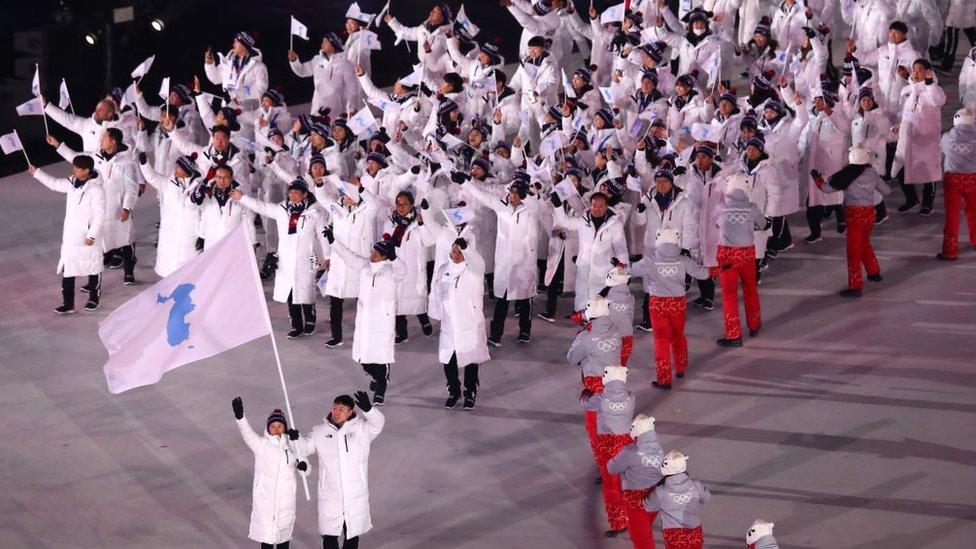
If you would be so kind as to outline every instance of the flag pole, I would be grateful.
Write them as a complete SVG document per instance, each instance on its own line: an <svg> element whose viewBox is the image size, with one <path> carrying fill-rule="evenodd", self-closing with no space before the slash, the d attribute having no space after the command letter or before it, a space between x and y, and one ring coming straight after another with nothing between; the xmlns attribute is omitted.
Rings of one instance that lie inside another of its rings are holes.
<svg viewBox="0 0 976 549"><path fill-rule="evenodd" d="M23 142L19 137L19 135L16 129L14 129L14 133L17 137L18 141L21 145L21 149L24 155L27 162L28 166L32 165L30 160L26 152L26 149L24 145L23 146Z"/></svg>
<svg viewBox="0 0 976 549"><path fill-rule="evenodd" d="M259 292L265 313L268 330L270 336L278 374L284 396L286 411L289 423L294 429L296 425L290 403L278 348L274 332L272 328L269 310L268 310L266 297L262 288L259 284ZM254 254L254 248L248 237L251 259L250 263L252 272L256 280L260 281L260 274L256 266L257 260ZM310 501L310 494L306 474L300 474L306 498L306 501ZM305 456L298 450L300 446L296 445L296 455L300 460Z"/></svg>
<svg viewBox="0 0 976 549"><path fill-rule="evenodd" d="M289 51L293 51L294 49L293 43L294 41L294 16L291 16L290 31L289 30L290 40L290 44Z"/></svg>

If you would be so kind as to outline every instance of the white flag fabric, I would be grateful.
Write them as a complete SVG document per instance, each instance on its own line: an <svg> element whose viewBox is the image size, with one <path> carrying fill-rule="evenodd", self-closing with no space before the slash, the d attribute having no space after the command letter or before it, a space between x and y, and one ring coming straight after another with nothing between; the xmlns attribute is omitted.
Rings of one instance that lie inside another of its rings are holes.
<svg viewBox="0 0 976 549"><path fill-rule="evenodd" d="M11 132L11 133L0 135L0 147L4 154L10 154L14 152L23 150L23 146L20 140L19 135L15 132Z"/></svg>
<svg viewBox="0 0 976 549"><path fill-rule="evenodd" d="M368 131L375 126L378 126L376 119L369 108L365 106L348 120L347 124L352 133L361 139L368 136Z"/></svg>
<svg viewBox="0 0 976 549"><path fill-rule="evenodd" d="M617 5L609 7L601 14L600 19L601 25L617 22L623 22L625 15L625 5L622 3Z"/></svg>
<svg viewBox="0 0 976 549"><path fill-rule="evenodd" d="M553 190L562 201L565 201L575 194L579 194L572 182L567 179L562 181L553 187Z"/></svg>
<svg viewBox="0 0 976 549"><path fill-rule="evenodd" d="M99 336L110 356L103 369L110 393L117 394L130 389L155 383L167 372L183 365L207 358L271 333L269 316L252 246L243 226L239 226L214 245L167 277L123 304L99 324Z"/></svg>
<svg viewBox="0 0 976 549"><path fill-rule="evenodd" d="M352 19L358 21L365 22L367 26L370 24L375 16L372 14L362 12L357 2L353 2L347 10L345 17L347 19Z"/></svg>
<svg viewBox="0 0 976 549"><path fill-rule="evenodd" d="M613 96L610 87L599 87L599 90L603 99L608 105L608 106L612 105L613 101Z"/></svg>
<svg viewBox="0 0 976 549"><path fill-rule="evenodd" d="M136 100L137 90L136 82L132 82L126 89L121 100L119 108L120 110L124 109L128 105L134 105ZM167 100L168 103L168 97Z"/></svg>
<svg viewBox="0 0 976 549"><path fill-rule="evenodd" d="M401 85L410 87L417 86L421 83L423 75L423 67L419 64L417 64L413 66L413 70L414 69L412 73L400 79Z"/></svg>
<svg viewBox="0 0 976 549"><path fill-rule="evenodd" d="M307 26L303 24L299 21L293 16L291 16L291 34L300 38L304 40L308 40L308 30Z"/></svg>
<svg viewBox="0 0 976 549"><path fill-rule="evenodd" d="M542 141L539 149L542 156L550 156L555 154L560 149L566 146L567 142L566 135L560 131L554 131Z"/></svg>
<svg viewBox="0 0 976 549"><path fill-rule="evenodd" d="M40 98L34 98L16 107L16 111L19 116L43 116L43 104Z"/></svg>
<svg viewBox="0 0 976 549"><path fill-rule="evenodd" d="M473 38L480 32L480 28L471 21L466 14L464 5L462 5L458 12L455 20L466 32L469 37Z"/></svg>
<svg viewBox="0 0 976 549"><path fill-rule="evenodd" d="M62 78L59 89L59 106L62 110L66 109L71 105L71 101L70 96L66 82L65 78Z"/></svg>
<svg viewBox="0 0 976 549"><path fill-rule="evenodd" d="M159 92L159 96L163 99L163 101L168 103L169 99L170 91L170 77L163 78Z"/></svg>
<svg viewBox="0 0 976 549"><path fill-rule="evenodd" d="M699 123L693 123L691 129L691 136L697 141L707 141L716 143L720 141L721 133L721 127L709 124Z"/></svg>
<svg viewBox="0 0 976 549"><path fill-rule="evenodd" d="M449 150L466 145L466 143L457 137L449 133L447 133L440 139Z"/></svg>
<svg viewBox="0 0 976 549"><path fill-rule="evenodd" d="M474 211L468 207L460 207L458 208L452 208L443 210L449 222L454 225L458 225L469 222L474 219L475 215Z"/></svg>
<svg viewBox="0 0 976 549"><path fill-rule="evenodd" d="M381 50L381 44L376 33L364 29L360 31L359 42L364 50Z"/></svg>
<svg viewBox="0 0 976 549"><path fill-rule="evenodd" d="M154 55L148 58L139 64L130 74L131 78L136 79L140 78L146 75L149 71L154 61Z"/></svg>
<svg viewBox="0 0 976 549"><path fill-rule="evenodd" d="M41 95L40 88L39 67L36 63L31 88L31 94L38 98Z"/></svg>
<svg viewBox="0 0 976 549"><path fill-rule="evenodd" d="M576 96L575 91L571 84L571 82L565 71L564 67L561 71L562 81L566 98L575 98Z"/></svg>
<svg viewBox="0 0 976 549"><path fill-rule="evenodd" d="M378 14L374 20L378 29L379 23L383 20L384 16L389 12L390 6L390 0L387 0L386 4Z"/></svg>

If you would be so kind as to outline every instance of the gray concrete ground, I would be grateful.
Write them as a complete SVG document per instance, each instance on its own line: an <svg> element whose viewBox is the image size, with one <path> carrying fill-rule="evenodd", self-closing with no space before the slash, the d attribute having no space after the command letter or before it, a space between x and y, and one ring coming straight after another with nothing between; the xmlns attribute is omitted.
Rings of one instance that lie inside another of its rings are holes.
<svg viewBox="0 0 976 549"><path fill-rule="evenodd" d="M655 415L664 446L690 454L690 470L716 494L704 513L708 547L742 547L745 530L757 516L774 521L782 547L914 548L971 546L976 530L976 422L976 284L976 251L967 246L957 264L935 262L941 240L941 196L932 218L895 214L873 236L886 280L867 286L865 298L848 302L834 295L847 282L842 238L829 222L825 241L810 248L799 241L806 233L801 215L793 218L796 247L776 261L761 285L764 332L737 351L719 350L713 340L721 335L721 311L689 311L690 374L669 394L652 389L651 336L637 335L631 377L641 411ZM111 397L100 369L107 356L96 336L97 322L153 281L152 225L158 214L152 194L143 198L135 214L139 241L138 287L123 287L119 270L105 275L103 309L62 319L51 314L60 297L56 265L64 198L21 176L1 179L0 302L0 495L0 547L157 547L246 546L252 460L234 425L229 402L239 394L257 427L271 408L283 405L268 338L169 373L159 384ZM503 347L484 368L478 408L472 413L443 410L443 378L436 357L436 340L423 338L412 324L413 339L398 350L388 402L386 431L374 442L370 471L374 530L364 537L363 548L629 547L627 540L604 540L601 497L578 406L578 371L562 360L575 331L569 324L534 323L533 344L523 349L513 343L514 318ZM325 303L320 303L320 332L310 339L280 342L298 427L307 429L320 420L334 395L365 387L366 380L346 348L324 351ZM300 501L293 547L313 547L318 543L314 501ZM276 331L287 330L285 307L271 304ZM351 334L353 311L347 309L347 333Z"/></svg>

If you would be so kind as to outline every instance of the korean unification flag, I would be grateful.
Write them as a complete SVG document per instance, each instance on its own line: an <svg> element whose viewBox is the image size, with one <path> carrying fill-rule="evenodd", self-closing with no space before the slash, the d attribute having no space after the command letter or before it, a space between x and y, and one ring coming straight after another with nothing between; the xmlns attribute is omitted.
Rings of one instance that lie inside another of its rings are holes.
<svg viewBox="0 0 976 549"><path fill-rule="evenodd" d="M548 157L553 155L567 144L567 139L565 134L560 131L554 131L541 142L540 147L540 153L544 156Z"/></svg>
<svg viewBox="0 0 976 549"><path fill-rule="evenodd" d="M109 392L113 394L158 382L166 372L187 364L210 357L271 333L271 326L264 294L252 246L243 226L239 226L217 243L167 277L123 304L99 324L99 337L110 355L103 368Z"/></svg>
<svg viewBox="0 0 976 549"><path fill-rule="evenodd" d="M365 106L363 108L350 118L347 122L348 127L353 133L361 138L367 136L367 132L372 128L378 125L376 120L370 109Z"/></svg>
<svg viewBox="0 0 976 549"><path fill-rule="evenodd" d="M11 154L17 151L23 151L23 146L18 134L15 131L7 134L0 135L0 147L4 154Z"/></svg>
<svg viewBox="0 0 976 549"><path fill-rule="evenodd" d="M71 101L69 93L66 82L66 79L62 78L59 89L59 101L58 105L62 110L67 109L71 105Z"/></svg>
<svg viewBox="0 0 976 549"><path fill-rule="evenodd" d="M599 90L603 99L608 105L612 105L613 101L613 96L609 87L599 87Z"/></svg>
<svg viewBox="0 0 976 549"><path fill-rule="evenodd" d="M691 137L697 141L720 142L721 134L721 127L710 124L698 123L693 123L691 127Z"/></svg>
<svg viewBox="0 0 976 549"><path fill-rule="evenodd" d="M462 5L459 10L455 21L467 32L468 36L473 38L480 32L480 28L471 21L466 14L464 5Z"/></svg>
<svg viewBox="0 0 976 549"><path fill-rule="evenodd" d="M154 55L148 58L142 62L132 71L130 75L133 79L137 79L142 77L146 75L150 69L154 61Z"/></svg>
<svg viewBox="0 0 976 549"><path fill-rule="evenodd" d="M163 78L159 92L159 96L163 99L163 101L168 103L169 99L170 91L170 77L166 76L168 77Z"/></svg>
<svg viewBox="0 0 976 549"><path fill-rule="evenodd" d="M421 83L423 76L423 68L421 64L413 65L413 72L406 76L400 79L401 85L410 87L417 86Z"/></svg>
<svg viewBox="0 0 976 549"><path fill-rule="evenodd" d="M554 186L553 190L559 198L564 202L574 195L578 195L576 188L567 178Z"/></svg>
<svg viewBox="0 0 976 549"><path fill-rule="evenodd" d="M40 98L34 98L16 107L16 111L19 116L42 116L44 113L43 105Z"/></svg>
<svg viewBox="0 0 976 549"><path fill-rule="evenodd" d="M454 208L443 210L446 217L451 224L458 225L469 222L475 218L474 211L468 207L461 207L459 208Z"/></svg>
<svg viewBox="0 0 976 549"><path fill-rule="evenodd" d="M291 16L291 34L300 38L304 40L308 40L308 30L307 26L302 23L293 16Z"/></svg>
<svg viewBox="0 0 976 549"><path fill-rule="evenodd" d="M35 64L35 72L33 76L31 88L31 94L35 96L35 97L39 97L41 93L40 89L39 66Z"/></svg>
<svg viewBox="0 0 976 549"><path fill-rule="evenodd" d="M376 33L364 29L359 31L359 42L364 50L381 50L381 45Z"/></svg>
<svg viewBox="0 0 976 549"><path fill-rule="evenodd" d="M622 3L617 5L609 7L601 14L600 19L601 25L618 22L623 23L625 16L625 4Z"/></svg>

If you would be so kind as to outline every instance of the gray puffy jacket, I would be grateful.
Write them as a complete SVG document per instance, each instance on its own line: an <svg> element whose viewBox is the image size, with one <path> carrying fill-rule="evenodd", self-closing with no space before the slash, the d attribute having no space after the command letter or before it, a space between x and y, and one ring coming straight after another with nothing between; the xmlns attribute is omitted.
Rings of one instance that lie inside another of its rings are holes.
<svg viewBox="0 0 976 549"><path fill-rule="evenodd" d="M645 510L652 512L659 512L662 519L662 528L695 528L701 525L701 506L710 500L711 495L707 488L698 481L691 479L685 472L665 477L665 483L651 492L645 500Z"/></svg>
<svg viewBox="0 0 976 549"><path fill-rule="evenodd" d="M634 394L626 389L623 382L616 379L605 384L603 393L592 396L581 401L581 406L586 410L597 412L597 434L607 434L620 435L629 433L636 405L636 398Z"/></svg>
<svg viewBox="0 0 976 549"><path fill-rule="evenodd" d="M590 329L581 331L576 337L567 353L567 360L570 364L582 366L583 377L593 376L602 377L607 366L619 364L621 347L620 339L616 334L609 316L598 318L592 321Z"/></svg>
<svg viewBox="0 0 976 549"><path fill-rule="evenodd" d="M657 436L656 432L652 430L640 435L635 443L624 447L619 454L608 462L607 468L610 473L621 475L623 489L630 490L636 490L654 487L662 478L661 467L664 457L664 453Z"/></svg>

